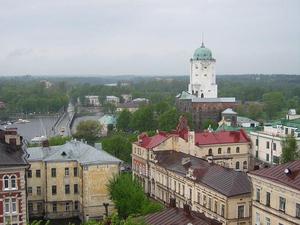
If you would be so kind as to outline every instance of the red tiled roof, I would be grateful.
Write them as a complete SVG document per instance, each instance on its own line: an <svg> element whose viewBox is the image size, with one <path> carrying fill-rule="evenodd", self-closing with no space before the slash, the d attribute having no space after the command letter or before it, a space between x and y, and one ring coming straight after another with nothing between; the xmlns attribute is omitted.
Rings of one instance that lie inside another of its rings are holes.
<svg viewBox="0 0 300 225"><path fill-rule="evenodd" d="M155 147L165 141L170 135L167 133L163 132L159 132L159 133L151 137L150 137L146 134L142 134L139 136L139 140L135 143L138 145L144 148L150 149Z"/></svg>
<svg viewBox="0 0 300 225"><path fill-rule="evenodd" d="M234 131L227 131L211 132L207 132L195 133L195 144L198 145L203 145L218 144L237 143L245 143L250 142L250 140L246 133L241 129L242 130Z"/></svg>
<svg viewBox="0 0 300 225"><path fill-rule="evenodd" d="M221 223L215 220L205 217L204 214L198 212L192 211L190 215L185 214L184 210L179 208L169 208L159 212L147 215L144 218L146 223L150 225L185 225L189 224L198 225L221 225Z"/></svg>
<svg viewBox="0 0 300 225"><path fill-rule="evenodd" d="M251 171L250 174L265 178L275 182L295 189L300 190L300 160L296 160L288 163L283 164L268 168L266 168L254 171ZM288 168L291 172L290 174L287 174L283 171Z"/></svg>

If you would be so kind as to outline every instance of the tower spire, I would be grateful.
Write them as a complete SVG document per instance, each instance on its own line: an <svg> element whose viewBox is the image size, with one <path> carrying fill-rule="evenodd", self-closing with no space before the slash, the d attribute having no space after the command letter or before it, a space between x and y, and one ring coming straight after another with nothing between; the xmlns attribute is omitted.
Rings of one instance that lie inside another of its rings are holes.
<svg viewBox="0 0 300 225"><path fill-rule="evenodd" d="M202 31L202 42L201 47L204 48L205 47L204 44L204 35Z"/></svg>

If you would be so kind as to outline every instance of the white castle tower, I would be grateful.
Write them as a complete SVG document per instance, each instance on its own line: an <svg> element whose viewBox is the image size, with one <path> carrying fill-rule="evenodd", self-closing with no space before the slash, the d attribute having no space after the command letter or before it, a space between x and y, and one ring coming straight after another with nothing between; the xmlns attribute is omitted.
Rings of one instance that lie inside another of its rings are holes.
<svg viewBox="0 0 300 225"><path fill-rule="evenodd" d="M193 95L197 97L204 98L218 98L215 70L215 64L216 60L212 57L212 53L210 49L206 48L202 42L201 47L196 49L194 53L193 57L190 61L190 82L188 88L188 92Z"/></svg>

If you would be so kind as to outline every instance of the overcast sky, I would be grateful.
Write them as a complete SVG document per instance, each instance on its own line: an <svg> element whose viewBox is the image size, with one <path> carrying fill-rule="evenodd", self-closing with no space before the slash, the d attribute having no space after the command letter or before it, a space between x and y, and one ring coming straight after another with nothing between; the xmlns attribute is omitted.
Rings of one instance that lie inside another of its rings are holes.
<svg viewBox="0 0 300 225"><path fill-rule="evenodd" d="M181 75L188 74L189 60L196 48L200 46L203 32L206 47L210 48L217 61L217 74L268 73L300 74L300 0L294 0L183 0L82 0L0 0L0 75L19 75L23 74L42 75L56 75L60 74L79 75L91 74L108 75L133 74L140 75Z"/></svg>

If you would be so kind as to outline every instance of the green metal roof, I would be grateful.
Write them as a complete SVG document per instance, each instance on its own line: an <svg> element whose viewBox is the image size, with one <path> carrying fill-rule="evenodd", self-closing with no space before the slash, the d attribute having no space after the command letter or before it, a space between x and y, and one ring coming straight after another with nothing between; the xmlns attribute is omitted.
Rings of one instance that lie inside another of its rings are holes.
<svg viewBox="0 0 300 225"><path fill-rule="evenodd" d="M201 47L196 49L194 53L193 58L195 60L213 60L212 54L211 50L205 47L203 43L202 43Z"/></svg>

